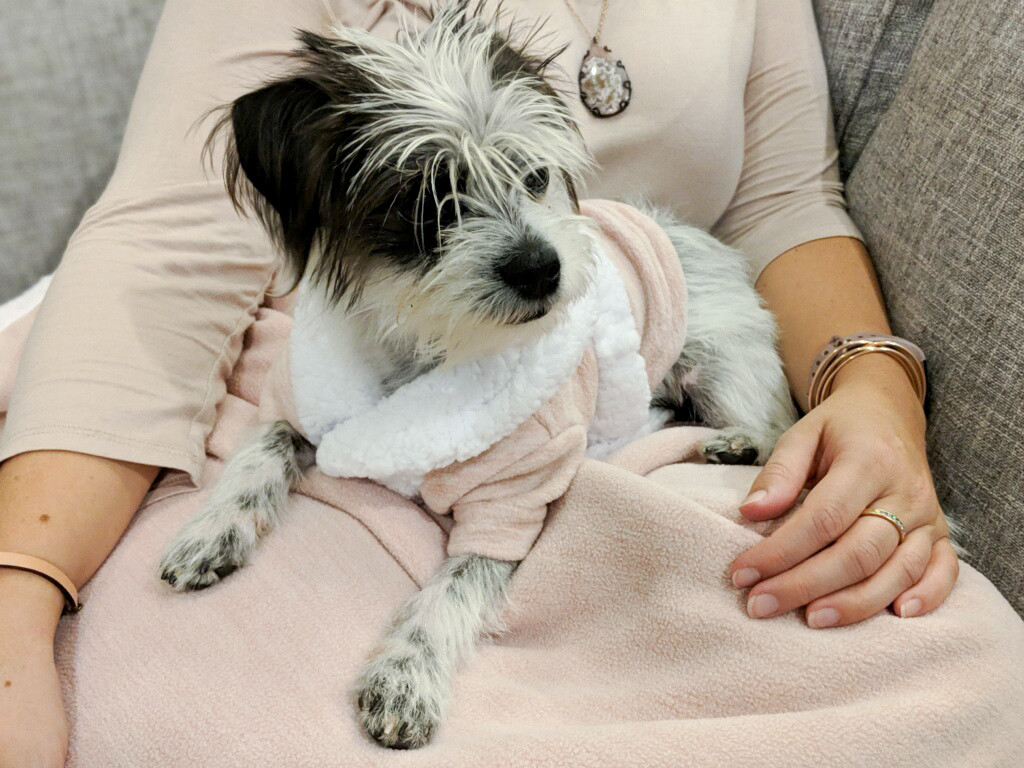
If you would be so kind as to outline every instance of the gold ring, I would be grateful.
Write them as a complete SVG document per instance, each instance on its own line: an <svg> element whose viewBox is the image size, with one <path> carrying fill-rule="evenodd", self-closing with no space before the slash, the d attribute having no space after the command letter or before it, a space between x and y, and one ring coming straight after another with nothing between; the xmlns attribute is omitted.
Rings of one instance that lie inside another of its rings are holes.
<svg viewBox="0 0 1024 768"><path fill-rule="evenodd" d="M869 515L881 518L891 523L898 531L901 543L905 540L906 533L904 525L900 519L894 515L879 508L862 511L861 516Z"/></svg>

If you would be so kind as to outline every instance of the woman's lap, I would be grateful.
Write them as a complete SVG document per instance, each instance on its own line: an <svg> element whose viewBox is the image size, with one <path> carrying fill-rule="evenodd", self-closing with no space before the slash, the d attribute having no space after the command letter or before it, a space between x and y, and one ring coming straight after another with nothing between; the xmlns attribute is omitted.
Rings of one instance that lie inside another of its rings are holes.
<svg viewBox="0 0 1024 768"><path fill-rule="evenodd" d="M158 576L161 551L182 523L194 514L203 492L187 491L144 506L119 545L85 591L83 612L63 621L58 640L58 661L74 737L68 766L159 765L237 766L245 764L326 765L330 755L357 736L346 695L358 658L368 652L378 630L416 584L364 526L350 516L303 496L294 496L286 523L260 546L251 564L206 591L176 594Z"/></svg>
<svg viewBox="0 0 1024 768"><path fill-rule="evenodd" d="M1016 663L1024 646L1024 625L985 579L967 566L949 602L931 616L906 621L887 614L848 629L814 631L793 614L762 623L748 619L724 572L731 554L765 531L739 525L733 507L749 481L749 469L670 464L643 478L617 466L588 461L516 577L507 634L485 649L459 674L453 713L429 748L399 757L368 742L358 731L350 691L360 665L392 613L441 556L442 537L414 506L371 490L312 482L308 490L333 504L295 494L283 525L261 544L251 564L205 592L174 594L156 575L161 549L203 498L183 484L160 487L86 591L84 612L63 621L57 652L72 726L71 767L276 764L297 765L507 765L720 764L803 765L826 761L854 765L901 764L1004 765L1024 758L1024 738L1010 726L1024 713L1024 674Z"/></svg>

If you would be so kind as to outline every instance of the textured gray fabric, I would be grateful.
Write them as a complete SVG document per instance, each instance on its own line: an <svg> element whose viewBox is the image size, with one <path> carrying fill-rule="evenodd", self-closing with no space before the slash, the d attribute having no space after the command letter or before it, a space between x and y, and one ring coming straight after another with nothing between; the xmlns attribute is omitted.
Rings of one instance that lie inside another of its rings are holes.
<svg viewBox="0 0 1024 768"><path fill-rule="evenodd" d="M846 179L896 93L934 0L814 0L815 12L821 36L830 85L840 156L841 178Z"/></svg>
<svg viewBox="0 0 1024 768"><path fill-rule="evenodd" d="M928 439L937 488L946 510L965 526L969 560L994 582L1020 613L1024 614L1024 344L1024 56L1024 4L990 0L936 0L900 89L862 153L846 187L851 211L867 240L877 267L897 333L918 341L927 353L931 389Z"/></svg>
<svg viewBox="0 0 1024 768"><path fill-rule="evenodd" d="M112 171L134 89L164 0L0 0L0 239L0 302L21 291L40 275L53 269L85 209L98 197Z"/></svg>

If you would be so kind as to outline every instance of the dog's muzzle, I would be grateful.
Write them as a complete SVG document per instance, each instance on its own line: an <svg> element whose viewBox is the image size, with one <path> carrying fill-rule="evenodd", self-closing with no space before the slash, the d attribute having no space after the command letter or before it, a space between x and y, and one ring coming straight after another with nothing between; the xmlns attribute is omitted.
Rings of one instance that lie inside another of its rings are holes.
<svg viewBox="0 0 1024 768"><path fill-rule="evenodd" d="M498 276L521 298L532 301L541 301L549 298L556 293L559 286L561 265L558 253L553 247L545 242L528 237L507 254L505 259L497 267ZM547 313L545 308L539 316Z"/></svg>

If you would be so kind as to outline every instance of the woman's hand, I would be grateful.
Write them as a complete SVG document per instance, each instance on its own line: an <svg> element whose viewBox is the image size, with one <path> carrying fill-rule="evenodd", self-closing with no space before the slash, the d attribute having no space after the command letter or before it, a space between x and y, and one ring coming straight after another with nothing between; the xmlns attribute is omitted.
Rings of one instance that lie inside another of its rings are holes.
<svg viewBox="0 0 1024 768"><path fill-rule="evenodd" d="M937 608L951 592L959 572L945 517L937 500L926 456L924 413L905 374L896 362L877 354L852 360L838 374L832 395L783 435L740 509L745 518L759 521L779 516L791 508L806 484L813 486L802 505L773 534L739 556L731 565L732 582L738 587L750 587L747 610L753 618L769 618L806 605L807 624L816 628L851 624L868 618L891 604L899 617L919 616ZM872 508L882 508L902 520L907 534L901 545L897 528L885 519L860 514Z"/></svg>
<svg viewBox="0 0 1024 768"><path fill-rule="evenodd" d="M53 652L53 633L64 600L56 588L36 575L10 569L0 569L0 768L60 768L64 766L68 743L68 729Z"/></svg>

